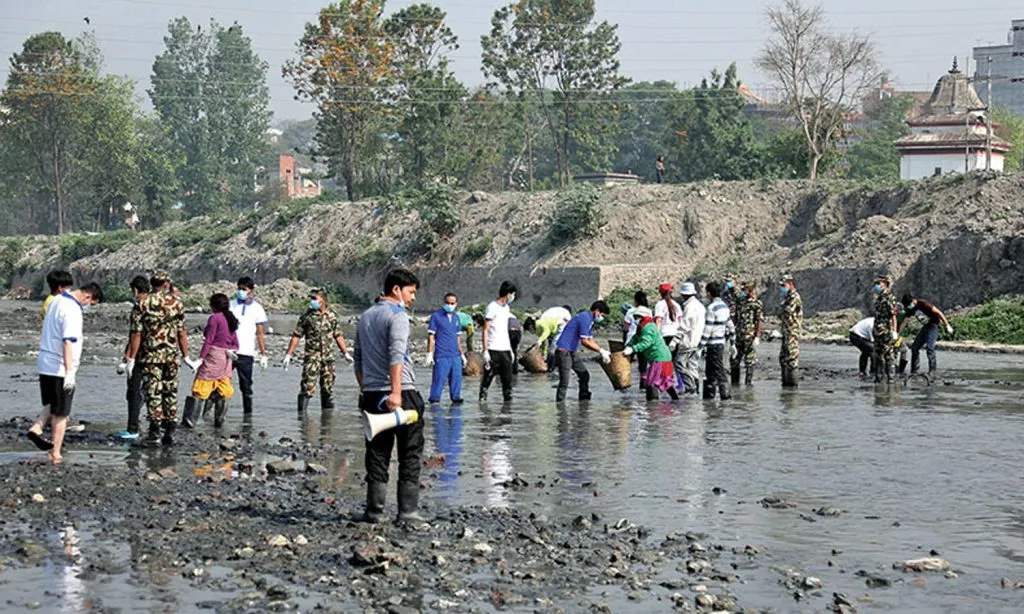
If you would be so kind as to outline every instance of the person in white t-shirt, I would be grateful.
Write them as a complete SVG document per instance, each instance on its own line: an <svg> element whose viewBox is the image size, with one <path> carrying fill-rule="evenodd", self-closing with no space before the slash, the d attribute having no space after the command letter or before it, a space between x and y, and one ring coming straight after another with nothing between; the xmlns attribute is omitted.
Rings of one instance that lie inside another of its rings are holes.
<svg viewBox="0 0 1024 614"><path fill-rule="evenodd" d="M655 322L659 327L661 334L665 341L674 350L674 346L671 345L677 335L680 321L682 316L682 310L678 303L672 298L673 286L668 283L663 283L659 288L659 292L661 299L657 302L654 310Z"/></svg>
<svg viewBox="0 0 1024 614"><path fill-rule="evenodd" d="M236 297L230 301L230 310L240 323L236 332L239 346L234 364L234 368L237 374L242 397L244 415L252 415L252 392L253 370L257 348L259 352L259 365L264 371L269 366L265 343L265 330L268 320L265 310L254 298L254 281L251 277L243 276L237 282Z"/></svg>
<svg viewBox="0 0 1024 614"><path fill-rule="evenodd" d="M48 451L50 460L54 464L60 464L63 459L61 452L76 385L76 376L80 363L84 338L83 329L83 307L101 303L103 296L99 284L89 283L79 289L57 295L51 303L44 319L37 362L43 411L38 421L29 428L27 436L39 449ZM53 441L48 443L43 437L43 430L47 422L50 424Z"/></svg>
<svg viewBox="0 0 1024 614"><path fill-rule="evenodd" d="M511 401L513 377L514 358L508 330L508 325L511 313L510 306L515 299L516 293L516 286L508 281L503 281L499 290L499 297L488 305L484 315L485 321L482 335L484 370L479 393L479 399L486 402L488 390L496 375L501 379L503 401Z"/></svg>
<svg viewBox="0 0 1024 614"><path fill-rule="evenodd" d="M874 355L874 333L873 328L875 319L872 316L861 320L849 329L849 342L861 352L859 359L858 371L859 377L866 377L869 373L873 375L875 372Z"/></svg>

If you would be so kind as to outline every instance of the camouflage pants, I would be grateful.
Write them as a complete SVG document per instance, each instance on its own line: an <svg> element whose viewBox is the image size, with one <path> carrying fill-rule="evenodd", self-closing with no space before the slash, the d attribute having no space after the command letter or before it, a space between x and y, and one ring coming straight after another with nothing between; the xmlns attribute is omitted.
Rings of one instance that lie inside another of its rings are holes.
<svg viewBox="0 0 1024 614"><path fill-rule="evenodd" d="M313 396L318 385L323 396L332 396L335 379L335 361L317 356L306 356L304 360L300 388L300 394L311 397Z"/></svg>
<svg viewBox="0 0 1024 614"><path fill-rule="evenodd" d="M754 368L756 364L757 354L757 350L753 343L753 338L741 338L737 337L734 342L737 350L737 356L732 362L733 368L737 368L741 365L745 365L746 369L750 370Z"/></svg>
<svg viewBox="0 0 1024 614"><path fill-rule="evenodd" d="M784 335L781 341L779 358L780 366L784 368L791 368L795 369L799 367L799 342L796 337Z"/></svg>
<svg viewBox="0 0 1024 614"><path fill-rule="evenodd" d="M154 363L148 363L140 366L142 370L145 383L147 411L147 418L150 423L160 423L175 422L177 415L177 394L179 378L179 365L176 360L172 362Z"/></svg>
<svg viewBox="0 0 1024 614"><path fill-rule="evenodd" d="M874 345L874 358L876 366L881 364L884 361L894 361L897 354L896 342L892 341L890 332L886 331L883 336L876 335Z"/></svg>

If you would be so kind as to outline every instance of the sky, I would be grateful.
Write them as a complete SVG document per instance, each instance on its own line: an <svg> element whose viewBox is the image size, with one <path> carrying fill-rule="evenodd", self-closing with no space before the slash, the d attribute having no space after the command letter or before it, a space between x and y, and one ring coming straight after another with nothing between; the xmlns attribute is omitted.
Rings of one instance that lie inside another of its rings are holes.
<svg viewBox="0 0 1024 614"><path fill-rule="evenodd" d="M138 81L137 92L143 102L154 57L161 51L168 21L183 14L194 23L207 23L211 18L226 26L237 21L252 40L256 52L269 63L268 80L275 121L308 118L313 105L294 100L292 86L281 77L281 65L295 55L295 45L305 26L327 2L319 0L0 0L0 79L6 82L10 57L30 34L56 29L71 38L89 29L95 33L106 59L105 72L126 75ZM769 89L768 79L753 66L767 32L763 0L596 0L598 18L617 24L622 47L620 54L622 73L636 81L669 80L683 86L693 86L714 67L722 69L735 60L741 79L757 92ZM975 45L1004 43L1013 18L1024 19L1024 5L1018 0L989 0L976 5L955 0L823 0L822 4L833 30L853 30L873 35L883 66L900 90L931 90L937 78L950 68L953 56L960 56L961 69ZM480 37L488 32L493 11L509 0L437 0L433 3L447 11L449 24L460 39L460 48L452 54L456 75L469 86L484 84L480 69ZM388 0L388 12L416 3L411 0Z"/></svg>

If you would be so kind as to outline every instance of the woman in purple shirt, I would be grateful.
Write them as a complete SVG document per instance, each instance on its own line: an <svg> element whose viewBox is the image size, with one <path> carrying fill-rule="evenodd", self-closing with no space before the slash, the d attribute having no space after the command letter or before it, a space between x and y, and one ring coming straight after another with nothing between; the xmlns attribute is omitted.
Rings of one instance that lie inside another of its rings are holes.
<svg viewBox="0 0 1024 614"><path fill-rule="evenodd" d="M214 426L218 428L222 427L227 408L227 400L233 396L234 390L231 383L232 359L239 347L236 333L238 326L238 320L230 310L230 301L225 294L218 293L211 296L209 304L212 312L204 331L204 342L199 357L199 364L193 384L191 396L186 399L182 420L182 427L189 428L194 426L200 400L211 400L214 404Z"/></svg>

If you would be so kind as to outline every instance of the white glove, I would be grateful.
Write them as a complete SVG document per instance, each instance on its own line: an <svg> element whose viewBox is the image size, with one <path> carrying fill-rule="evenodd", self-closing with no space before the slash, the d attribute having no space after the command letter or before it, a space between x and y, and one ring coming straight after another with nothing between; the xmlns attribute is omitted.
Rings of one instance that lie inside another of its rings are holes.
<svg viewBox="0 0 1024 614"><path fill-rule="evenodd" d="M738 351L735 345L736 344L730 344L730 348L729 353L730 359L735 359L738 355Z"/></svg>
<svg viewBox="0 0 1024 614"><path fill-rule="evenodd" d="M462 364L464 368L467 366L467 358L465 354L461 354L460 356Z"/></svg>
<svg viewBox="0 0 1024 614"><path fill-rule="evenodd" d="M268 358L265 354L261 354L259 358L259 364L261 368L261 369L265 371L268 367Z"/></svg>
<svg viewBox="0 0 1024 614"><path fill-rule="evenodd" d="M428 352L424 363L425 366L432 366L435 364L433 352Z"/></svg>
<svg viewBox="0 0 1024 614"><path fill-rule="evenodd" d="M236 362L238 359L238 355L236 351L232 350L228 349L230 350L226 350L227 355L229 359L233 362Z"/></svg>
<svg viewBox="0 0 1024 614"><path fill-rule="evenodd" d="M895 341L899 338L899 333L896 331L892 331L891 334L891 338L894 342Z"/></svg>
<svg viewBox="0 0 1024 614"><path fill-rule="evenodd" d="M753 341L753 344L755 348L759 346L760 344L760 339L759 337L755 337Z"/></svg>
<svg viewBox="0 0 1024 614"><path fill-rule="evenodd" d="M63 382L63 390L68 393L73 392L76 386L76 374L73 370L66 373Z"/></svg>
<svg viewBox="0 0 1024 614"><path fill-rule="evenodd" d="M286 354L282 361L282 366L285 371L287 371L292 359L292 358L291 354Z"/></svg>
<svg viewBox="0 0 1024 614"><path fill-rule="evenodd" d="M953 335L954 331L953 327L952 326L947 324L946 329L947 334L952 335Z"/></svg>
<svg viewBox="0 0 1024 614"><path fill-rule="evenodd" d="M119 375L124 375L126 372L126 359L124 359L116 366L116 373Z"/></svg>
<svg viewBox="0 0 1024 614"><path fill-rule="evenodd" d="M347 351L344 355L345 360L350 364L354 364L354 356L352 352L353 351Z"/></svg>
<svg viewBox="0 0 1024 614"><path fill-rule="evenodd" d="M627 357L631 356L634 352L634 351L633 347L626 347L623 351L623 355Z"/></svg>
<svg viewBox="0 0 1024 614"><path fill-rule="evenodd" d="M127 359L125 362L125 371L128 377L132 377L135 365L135 359Z"/></svg>
<svg viewBox="0 0 1024 614"><path fill-rule="evenodd" d="M669 343L669 350L673 352L678 348L679 344L679 340L675 338Z"/></svg>
<svg viewBox="0 0 1024 614"><path fill-rule="evenodd" d="M611 353L605 349L600 349L601 362L604 364L609 364L611 360Z"/></svg>
<svg viewBox="0 0 1024 614"><path fill-rule="evenodd" d="M484 351L483 356L484 368L488 370L490 369L491 357L490 359L489 351Z"/></svg>
<svg viewBox="0 0 1024 614"><path fill-rule="evenodd" d="M190 356L185 356L182 361L194 372L198 370L202 363L202 359L193 360Z"/></svg>

